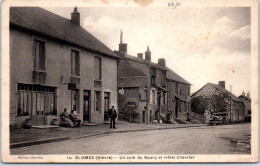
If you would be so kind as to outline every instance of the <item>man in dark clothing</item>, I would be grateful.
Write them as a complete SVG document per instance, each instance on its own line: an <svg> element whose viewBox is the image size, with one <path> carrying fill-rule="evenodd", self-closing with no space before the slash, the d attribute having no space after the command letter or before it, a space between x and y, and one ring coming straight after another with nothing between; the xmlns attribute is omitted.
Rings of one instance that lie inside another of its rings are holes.
<svg viewBox="0 0 260 166"><path fill-rule="evenodd" d="M113 105L111 109L109 109L108 114L108 115L110 119L110 130L112 127L112 125L114 129L116 129L115 124L115 120L117 116L117 113L114 107Z"/></svg>

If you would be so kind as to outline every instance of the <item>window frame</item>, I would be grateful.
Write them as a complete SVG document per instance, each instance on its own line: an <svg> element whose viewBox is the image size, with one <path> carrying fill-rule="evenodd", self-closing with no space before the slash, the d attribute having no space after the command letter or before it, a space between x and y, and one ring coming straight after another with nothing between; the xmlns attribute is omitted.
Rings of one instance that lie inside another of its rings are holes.
<svg viewBox="0 0 260 166"><path fill-rule="evenodd" d="M102 58L98 56L94 56L94 80L97 81L101 81L102 79ZM96 59L99 59L99 78L96 78Z"/></svg>
<svg viewBox="0 0 260 166"><path fill-rule="evenodd" d="M76 76L80 76L80 52L78 50L72 49L71 50L71 75ZM72 56L75 55L75 57ZM75 63L74 65L72 64Z"/></svg>
<svg viewBox="0 0 260 166"><path fill-rule="evenodd" d="M45 71L46 69L46 42L42 40L35 38L33 40L33 64L34 62L33 67L34 71ZM37 51L37 48L37 42L39 46ZM44 51L42 55L40 50ZM44 49L39 49L42 48ZM37 53L38 51L38 55ZM43 47L40 47L41 46Z"/></svg>
<svg viewBox="0 0 260 166"><path fill-rule="evenodd" d="M154 84L155 84L156 72L156 68L151 68L151 83Z"/></svg>
<svg viewBox="0 0 260 166"><path fill-rule="evenodd" d="M95 94L94 98L95 96L94 100L94 104L95 108L94 106L95 112L96 113L101 113L102 111L101 107L102 105L101 101L102 103L101 98L102 98L101 95L101 91L95 91ZM99 99L98 97L99 101L98 105L99 107L98 106L99 109L98 111L97 109L97 93L99 93Z"/></svg>
<svg viewBox="0 0 260 166"><path fill-rule="evenodd" d="M18 83L17 86L17 94L16 103L17 101L16 108L16 116L20 117L23 116L27 116L38 115L37 111L40 107L42 114L38 114L41 115L57 115L57 98L56 94L57 92L57 88L55 87L46 86L42 86L31 84ZM43 103L44 107L42 110L42 104L38 105L37 101L39 96L40 96L39 101ZM19 114L18 108L22 104L21 112L24 114ZM22 96L23 100L21 103L21 97L19 96ZM48 108L45 107L47 106Z"/></svg>

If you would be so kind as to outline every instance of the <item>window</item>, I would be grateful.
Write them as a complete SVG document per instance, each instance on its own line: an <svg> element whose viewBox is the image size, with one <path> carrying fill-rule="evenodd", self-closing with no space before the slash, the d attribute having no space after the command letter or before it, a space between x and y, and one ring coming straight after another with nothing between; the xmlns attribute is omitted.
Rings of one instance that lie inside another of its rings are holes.
<svg viewBox="0 0 260 166"><path fill-rule="evenodd" d="M161 80L162 86L166 86L166 71L162 71Z"/></svg>
<svg viewBox="0 0 260 166"><path fill-rule="evenodd" d="M155 104L155 91L154 90L150 90L150 102L151 104Z"/></svg>
<svg viewBox="0 0 260 166"><path fill-rule="evenodd" d="M80 74L80 61L79 52L74 50L71 50L71 74L74 75L79 76Z"/></svg>
<svg viewBox="0 0 260 166"><path fill-rule="evenodd" d="M152 103L155 104L155 91L153 89L152 93L153 91L152 96L152 100L153 98Z"/></svg>
<svg viewBox="0 0 260 166"><path fill-rule="evenodd" d="M167 93L165 92L163 96L163 104L166 105L167 105Z"/></svg>
<svg viewBox="0 0 260 166"><path fill-rule="evenodd" d="M188 87L187 91L187 95L190 96L190 87Z"/></svg>
<svg viewBox="0 0 260 166"><path fill-rule="evenodd" d="M96 91L95 94L95 111L97 112L101 112L101 92L100 91Z"/></svg>
<svg viewBox="0 0 260 166"><path fill-rule="evenodd" d="M94 60L94 74L95 80L101 80L101 58L99 57L95 57Z"/></svg>
<svg viewBox="0 0 260 166"><path fill-rule="evenodd" d="M166 93L163 93L162 98L162 104L165 105L165 99Z"/></svg>
<svg viewBox="0 0 260 166"><path fill-rule="evenodd" d="M178 85L179 84L175 83L175 93L178 94Z"/></svg>
<svg viewBox="0 0 260 166"><path fill-rule="evenodd" d="M37 40L34 40L34 70L45 70L45 43L41 41Z"/></svg>
<svg viewBox="0 0 260 166"><path fill-rule="evenodd" d="M157 69L153 68L151 70L151 83L154 84L155 84L156 70Z"/></svg>
<svg viewBox="0 0 260 166"><path fill-rule="evenodd" d="M33 115L57 115L56 104L55 92L55 88L51 87L37 85L19 84L18 83L17 103L17 116L28 116L32 114Z"/></svg>
<svg viewBox="0 0 260 166"><path fill-rule="evenodd" d="M187 110L187 104L188 103L184 102L184 112L188 111Z"/></svg>

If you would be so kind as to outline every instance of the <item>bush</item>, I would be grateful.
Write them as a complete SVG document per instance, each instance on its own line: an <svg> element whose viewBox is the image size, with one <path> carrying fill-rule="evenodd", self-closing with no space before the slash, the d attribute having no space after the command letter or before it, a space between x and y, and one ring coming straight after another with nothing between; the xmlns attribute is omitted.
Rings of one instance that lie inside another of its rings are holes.
<svg viewBox="0 0 260 166"><path fill-rule="evenodd" d="M121 120L123 120L131 122L137 122L138 120L139 115L137 111L135 110L120 109L119 112L119 117L117 117Z"/></svg>

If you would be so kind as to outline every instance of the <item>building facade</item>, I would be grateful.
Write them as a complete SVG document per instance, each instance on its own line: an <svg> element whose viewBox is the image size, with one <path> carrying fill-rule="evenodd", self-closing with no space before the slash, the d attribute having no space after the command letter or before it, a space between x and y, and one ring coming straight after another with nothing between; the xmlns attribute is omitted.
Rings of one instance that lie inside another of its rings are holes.
<svg viewBox="0 0 260 166"><path fill-rule="evenodd" d="M117 108L117 65L119 56L112 51L85 30L80 25L80 16L76 7L71 15L71 20L62 17L40 8L29 7L27 8L18 7L10 9L10 92L10 123L15 124L20 128L25 119L31 118L33 125L49 125L53 119L58 119L64 108L67 108L69 113L72 109L77 110L79 118L84 122L93 123L103 123L107 118L105 112L113 105Z"/></svg>
<svg viewBox="0 0 260 166"><path fill-rule="evenodd" d="M173 118L180 118L186 121L187 117L187 111L190 106L188 102L189 94L187 91L190 84L182 78L168 68L166 66L165 58L158 59L158 63L151 62L151 52L148 45L144 58L143 53L138 53L136 57L127 54L127 44L123 42L123 36L121 31L121 38L119 46L119 51L116 52L122 57L122 59L119 64L118 70L119 74L118 80L119 92L119 109L124 110L128 104L135 105L135 109L138 113L138 123L152 123L154 120L166 122L173 122ZM173 96L170 90L174 90L176 82L179 87L177 95L174 92ZM174 113L176 108L179 110L178 113ZM176 96L179 96L176 101L173 101ZM182 115L185 109L186 115ZM178 106L173 105L174 103L178 103ZM171 99L170 108L168 105ZM181 97L182 101L178 100ZM169 71L172 74L168 74ZM167 89L170 87L172 89Z"/></svg>
<svg viewBox="0 0 260 166"><path fill-rule="evenodd" d="M198 96L204 96L221 95L225 96L225 101L227 104L227 108L226 108L228 115L229 122L244 122L245 120L245 106L243 102L243 101L227 90L225 88L225 81L219 81L219 84L208 83L205 85L191 96L191 98L194 98ZM208 123L209 119L212 118L210 114L208 113L212 110L205 110L205 112L204 117L205 115L204 123ZM192 110L192 112L196 112L196 110Z"/></svg>
<svg viewBox="0 0 260 166"><path fill-rule="evenodd" d="M168 118L171 121L177 120L185 122L187 119L191 108L190 97L190 92L191 84L187 81L181 77L176 73L173 71L169 69L167 72L167 78L168 96L168 101L167 99L168 105Z"/></svg>
<svg viewBox="0 0 260 166"><path fill-rule="evenodd" d="M242 95L241 94L238 98L242 100L244 102L245 108L245 120L247 121L251 121L251 100L249 92L248 92L246 96L244 91L243 90Z"/></svg>

